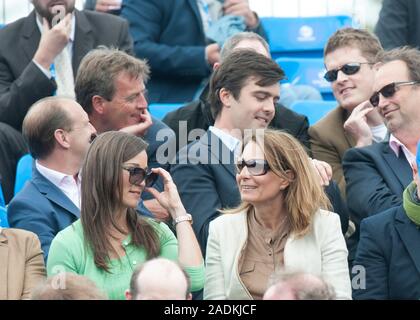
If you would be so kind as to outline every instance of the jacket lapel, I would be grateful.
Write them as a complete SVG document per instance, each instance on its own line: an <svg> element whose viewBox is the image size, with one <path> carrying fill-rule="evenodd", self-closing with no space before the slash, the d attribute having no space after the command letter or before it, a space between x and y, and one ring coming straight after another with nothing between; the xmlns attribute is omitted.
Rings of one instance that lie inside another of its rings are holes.
<svg viewBox="0 0 420 320"><path fill-rule="evenodd" d="M402 206L400 206L395 218L395 222L396 229L402 241L410 256L413 261L416 268L420 275L420 249L419 251L420 243L420 230L407 216Z"/></svg>
<svg viewBox="0 0 420 320"><path fill-rule="evenodd" d="M7 291L8 285L8 254L9 248L7 244L7 239L1 232L1 227L0 229L0 285L0 300L7 300L8 298L7 293L8 295L8 289Z"/></svg>
<svg viewBox="0 0 420 320"><path fill-rule="evenodd" d="M215 134L208 130L206 134L202 137L201 141L207 146L208 150L209 160L211 164L220 164L234 177L236 177L236 174L234 154Z"/></svg>
<svg viewBox="0 0 420 320"><path fill-rule="evenodd" d="M35 186L46 198L55 203L66 210L72 214L77 218L80 218L80 211L68 197L58 188L48 180L39 173L34 166L33 169L33 175L32 182Z"/></svg>
<svg viewBox="0 0 420 320"><path fill-rule="evenodd" d="M20 39L21 45L26 56L29 62L34 56L39 44L41 35L36 22L36 15L34 9L25 20L22 29L22 35ZM21 63L26 65L26 61Z"/></svg>
<svg viewBox="0 0 420 320"><path fill-rule="evenodd" d="M73 72L74 76L76 76L78 68L82 59L88 52L94 48L94 37L91 26L85 14L81 11L75 10L75 14L76 24L74 41L73 46L73 55L72 62Z"/></svg>
<svg viewBox="0 0 420 320"><path fill-rule="evenodd" d="M412 174L410 165L408 165L408 161L405 156L403 151L401 149L398 157L397 157L388 144L384 144L382 151L383 156L385 160L388 164L391 170L400 182L403 190L412 179Z"/></svg>

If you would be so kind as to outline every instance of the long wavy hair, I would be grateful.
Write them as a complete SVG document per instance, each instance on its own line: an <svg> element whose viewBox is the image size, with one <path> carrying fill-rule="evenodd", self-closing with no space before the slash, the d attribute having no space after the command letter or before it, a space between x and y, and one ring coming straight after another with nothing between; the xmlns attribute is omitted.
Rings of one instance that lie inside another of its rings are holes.
<svg viewBox="0 0 420 320"><path fill-rule="evenodd" d="M117 254L111 244L109 233L112 227L122 233L125 231L117 224L116 214L121 207L123 192L122 164L131 159L147 148L147 143L140 138L123 132L112 131L101 134L93 142L89 150L82 170L81 201L81 221L86 243L93 250L95 266L109 272L108 264L110 260L110 253ZM149 259L155 257L159 254L160 247L157 234L152 225L137 213L135 209L128 207L126 219L129 232L132 236L132 242L135 246L145 248Z"/></svg>
<svg viewBox="0 0 420 320"><path fill-rule="evenodd" d="M243 146L252 141L260 147L270 168L271 172L280 177L289 181L289 186L284 190L285 196L285 206L289 214L289 222L291 227L291 231L297 236L302 236L309 232L314 215L320 208L330 210L331 204L320 183L319 178L308 156L300 142L288 133L277 130L266 129L262 135L260 130L254 131L250 137L246 140ZM253 205L243 201L238 207L221 211L224 213L237 213L245 210L249 213L254 209ZM292 179L285 171L291 170L294 176Z"/></svg>

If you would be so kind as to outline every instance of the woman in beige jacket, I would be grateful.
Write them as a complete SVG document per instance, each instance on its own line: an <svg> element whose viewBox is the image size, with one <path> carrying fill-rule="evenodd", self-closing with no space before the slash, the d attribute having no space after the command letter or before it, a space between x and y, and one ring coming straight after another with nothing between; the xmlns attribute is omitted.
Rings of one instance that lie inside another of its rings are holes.
<svg viewBox="0 0 420 320"><path fill-rule="evenodd" d="M8 300L31 299L32 290L45 279L46 274L42 251L38 237L33 233L28 231L17 229L2 229L0 226L0 300Z"/></svg>
<svg viewBox="0 0 420 320"><path fill-rule="evenodd" d="M204 299L261 299L268 286L270 275L280 268L310 273L320 276L333 287L338 299L351 299L351 289L347 259L347 248L341 231L339 215L325 210L331 206L303 147L289 134L267 129L262 136L254 135L245 145L242 156L237 163L238 170L237 181L241 195L242 203L238 208L224 211L223 215L211 222L207 247L206 264L206 280L204 290Z"/></svg>

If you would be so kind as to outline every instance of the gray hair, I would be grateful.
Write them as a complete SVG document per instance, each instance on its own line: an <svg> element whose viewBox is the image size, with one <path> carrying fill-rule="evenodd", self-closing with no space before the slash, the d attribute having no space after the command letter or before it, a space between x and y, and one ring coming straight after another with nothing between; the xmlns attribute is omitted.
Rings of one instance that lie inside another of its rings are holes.
<svg viewBox="0 0 420 320"><path fill-rule="evenodd" d="M270 52L269 46L266 40L259 35L253 32L241 32L232 36L226 40L223 46L220 54L220 58L221 62L225 60L225 59L235 48L240 42L244 40L257 41L261 43L267 51L269 54Z"/></svg>

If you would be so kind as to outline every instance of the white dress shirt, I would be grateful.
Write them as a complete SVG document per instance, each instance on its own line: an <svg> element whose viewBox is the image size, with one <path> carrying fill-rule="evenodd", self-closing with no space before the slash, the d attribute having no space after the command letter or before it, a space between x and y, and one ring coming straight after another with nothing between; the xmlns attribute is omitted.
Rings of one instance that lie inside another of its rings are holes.
<svg viewBox="0 0 420 320"><path fill-rule="evenodd" d="M65 174L57 171L53 170L41 165L37 160L36 163L36 168L40 173L43 176L63 192L76 206L76 207L80 209L81 199L81 179L80 172L76 178L76 180L74 176Z"/></svg>

